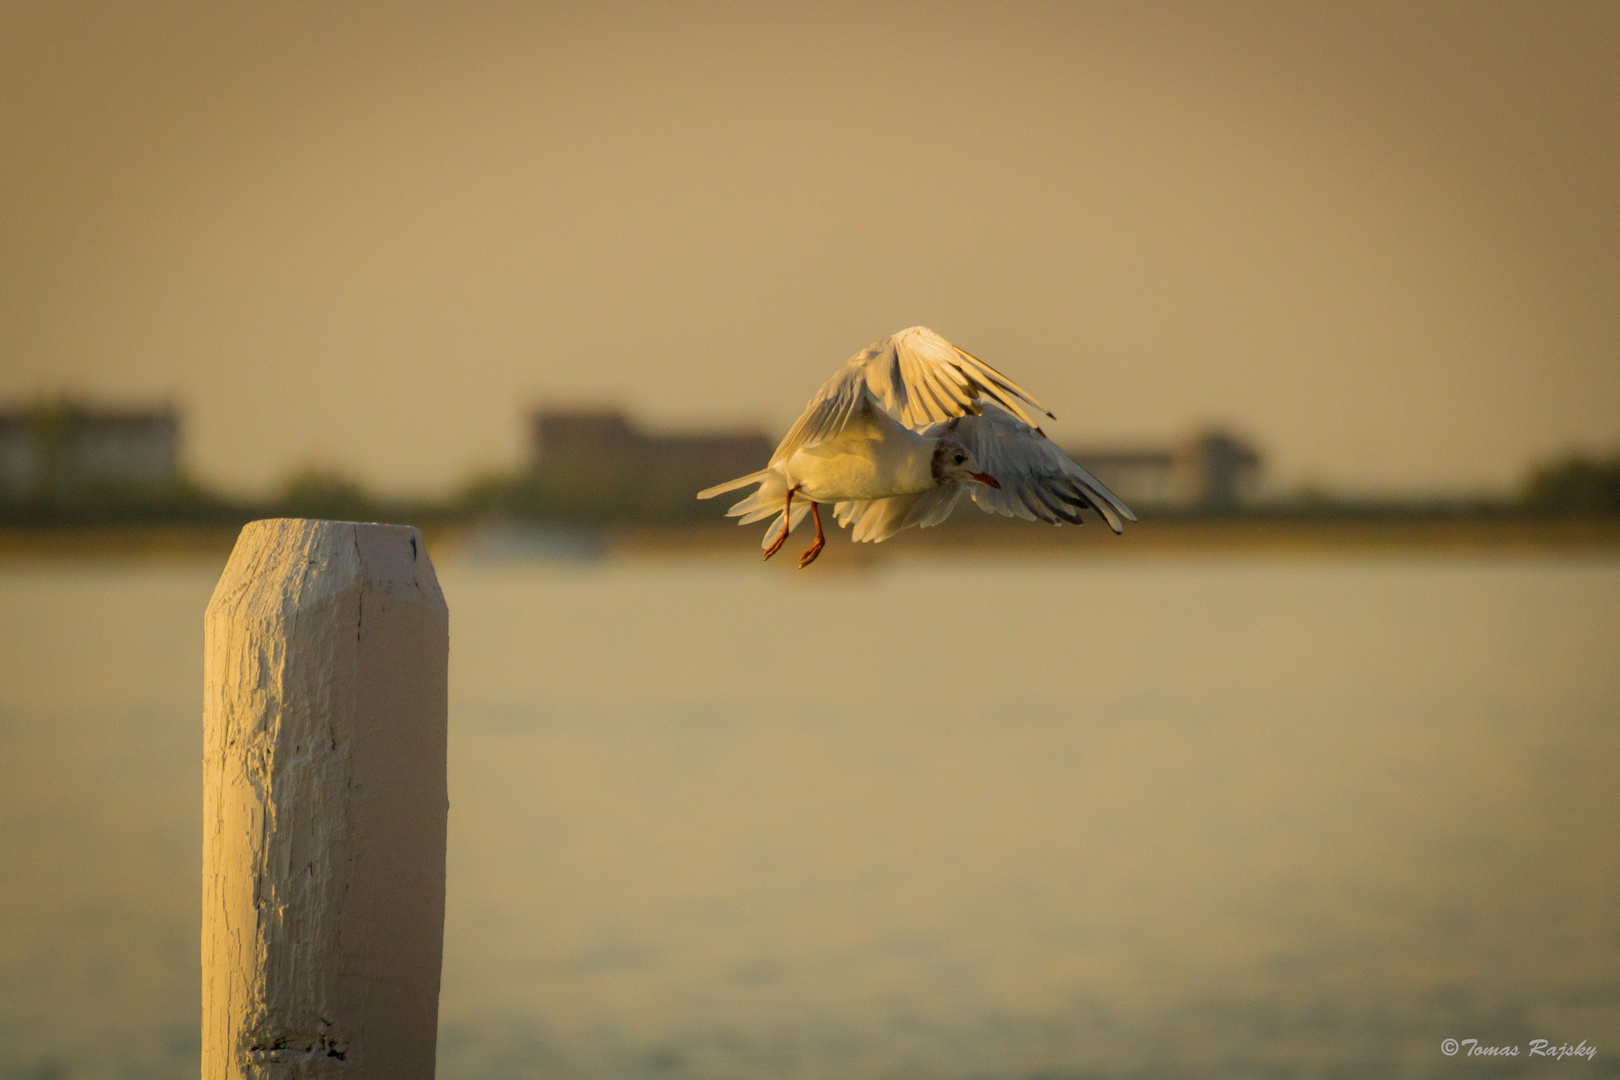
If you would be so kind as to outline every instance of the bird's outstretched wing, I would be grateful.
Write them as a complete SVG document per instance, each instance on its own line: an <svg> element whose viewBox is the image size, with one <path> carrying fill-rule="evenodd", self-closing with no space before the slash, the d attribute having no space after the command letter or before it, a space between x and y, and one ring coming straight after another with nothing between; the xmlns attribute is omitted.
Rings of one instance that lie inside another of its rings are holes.
<svg viewBox="0 0 1620 1080"><path fill-rule="evenodd" d="M810 399L806 409L773 454L771 465L787 459L799 450L836 438L863 400L871 401L899 422L915 430L956 417L978 415L983 402L997 403L1035 430L1037 422L1026 406L1048 417L1052 415L1015 384L986 363L956 347L931 330L920 326L903 330L860 351Z"/></svg>
<svg viewBox="0 0 1620 1080"><path fill-rule="evenodd" d="M1037 428L992 404L986 404L979 415L965 415L927 429L925 434L953 437L969 450L980 467L1000 483L999 489L976 483L965 486L982 511L1053 523L1066 522L1081 524L1080 509L1091 508L1104 518L1116 534L1123 531L1122 519L1136 521L1135 515L1106 486L1075 462Z"/></svg>
<svg viewBox="0 0 1620 1080"><path fill-rule="evenodd" d="M939 524L949 517L963 493L963 485L948 484L919 493L894 496L875 500L841 501L834 504L834 516L839 525L852 527L852 540L859 542L881 542L905 528L915 525L925 528Z"/></svg>

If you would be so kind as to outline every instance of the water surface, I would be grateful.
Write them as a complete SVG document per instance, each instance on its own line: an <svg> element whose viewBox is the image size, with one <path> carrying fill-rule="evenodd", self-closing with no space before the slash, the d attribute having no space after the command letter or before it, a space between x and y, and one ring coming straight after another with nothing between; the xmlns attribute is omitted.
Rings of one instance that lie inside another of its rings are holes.
<svg viewBox="0 0 1620 1080"><path fill-rule="evenodd" d="M1440 1055L1442 1037L1596 1043L1599 1060L1513 1064L1523 1075L1611 1075L1620 1061L1620 568L1616 560L1230 559L1215 561L915 561L852 574L683 562L444 564L440 574L452 611L450 871L440 1055L441 1077L924 1077L1492 1075L1491 1067ZM218 567L22 567L0 567L0 867L0 1076L194 1076L196 1069L202 613Z"/></svg>

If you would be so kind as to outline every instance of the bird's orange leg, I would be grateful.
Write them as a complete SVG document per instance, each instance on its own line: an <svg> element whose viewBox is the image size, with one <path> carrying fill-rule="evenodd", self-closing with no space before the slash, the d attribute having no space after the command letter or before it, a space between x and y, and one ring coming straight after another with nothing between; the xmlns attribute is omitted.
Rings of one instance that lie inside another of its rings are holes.
<svg viewBox="0 0 1620 1080"><path fill-rule="evenodd" d="M796 488L788 488L786 495L786 501L783 513L784 517L784 525L782 533L770 547L765 550L763 557L767 561L780 550L791 530L791 515L793 495Z"/></svg>
<svg viewBox="0 0 1620 1080"><path fill-rule="evenodd" d="M817 502L811 501L811 510L816 529L816 536L812 546L802 555L798 568L803 569L815 560L825 545L825 538L819 512L819 506Z"/></svg>

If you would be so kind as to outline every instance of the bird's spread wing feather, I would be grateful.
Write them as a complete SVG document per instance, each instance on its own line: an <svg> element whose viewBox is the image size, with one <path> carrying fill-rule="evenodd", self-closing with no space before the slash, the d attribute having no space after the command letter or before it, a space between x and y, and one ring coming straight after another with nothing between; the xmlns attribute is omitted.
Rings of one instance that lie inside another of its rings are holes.
<svg viewBox="0 0 1620 1080"><path fill-rule="evenodd" d="M838 437L861 402L868 400L914 431L959 416L979 414L983 402L996 403L1034 429L1037 422L1028 409L1050 416L1032 397L992 367L924 327L914 327L877 342L858 353L812 397L804 411L772 456L772 466L789 458L799 450Z"/></svg>
<svg viewBox="0 0 1620 1080"><path fill-rule="evenodd" d="M834 504L834 515L839 525L852 527L852 540L859 542L881 542L905 528L915 525L925 528L941 523L950 516L963 492L960 485L950 484L919 493L895 496L877 500L843 501Z"/></svg>
<svg viewBox="0 0 1620 1080"><path fill-rule="evenodd" d="M851 414L864 398L869 398L863 371L852 361L819 389L809 402L805 410L776 449L769 464L773 466L788 459L799 450L835 438L843 429Z"/></svg>
<svg viewBox="0 0 1620 1080"><path fill-rule="evenodd" d="M981 468L1002 484L998 490L982 484L971 484L971 497L986 512L1056 523L1081 523L1080 509L1091 508L1104 518L1116 534L1123 530L1122 518L1135 522L1136 517L1118 498L1035 427L990 403L976 416L963 416L937 425L924 433L940 436L948 435L965 445Z"/></svg>

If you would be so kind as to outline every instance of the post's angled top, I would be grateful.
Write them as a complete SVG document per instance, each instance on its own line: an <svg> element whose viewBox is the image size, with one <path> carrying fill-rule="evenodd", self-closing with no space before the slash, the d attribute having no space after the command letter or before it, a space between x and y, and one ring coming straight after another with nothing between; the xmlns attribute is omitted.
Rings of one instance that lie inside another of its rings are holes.
<svg viewBox="0 0 1620 1080"><path fill-rule="evenodd" d="M267 603L282 611L296 610L353 587L364 585L383 589L401 602L422 604L444 610L445 602L419 531L413 526L287 518L252 521L243 528L208 606L208 617L247 605L259 610Z"/></svg>

